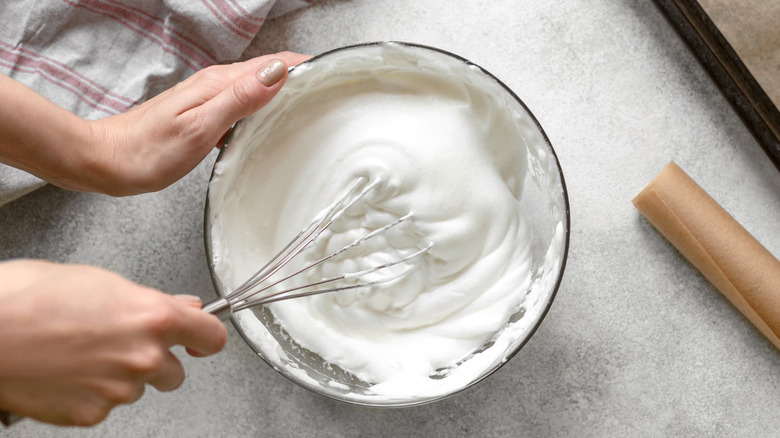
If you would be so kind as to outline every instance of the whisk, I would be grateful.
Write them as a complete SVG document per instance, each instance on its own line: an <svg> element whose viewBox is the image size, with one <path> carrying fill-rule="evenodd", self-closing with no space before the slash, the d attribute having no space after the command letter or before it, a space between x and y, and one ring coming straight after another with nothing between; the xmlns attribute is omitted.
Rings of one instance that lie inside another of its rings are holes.
<svg viewBox="0 0 780 438"><path fill-rule="evenodd" d="M378 186L379 181L366 184L367 178L359 177L350 184L336 199L331 205L322 211L267 263L237 288L224 296L204 305L203 310L217 316L222 320L226 320L235 312L257 306L279 301L315 295L369 287L382 283L387 283L408 274L410 270L370 280L366 279L369 274L385 270L393 266L413 262L431 249L433 244L429 243L422 249L414 249L394 260L359 270L321 279L308 284L283 287L283 283L330 260L347 251L362 245L366 242L413 218L412 212L363 235L350 243L327 255L309 263L289 274L281 274L281 270L296 257L306 250L314 247L322 233L343 215L350 208Z"/></svg>

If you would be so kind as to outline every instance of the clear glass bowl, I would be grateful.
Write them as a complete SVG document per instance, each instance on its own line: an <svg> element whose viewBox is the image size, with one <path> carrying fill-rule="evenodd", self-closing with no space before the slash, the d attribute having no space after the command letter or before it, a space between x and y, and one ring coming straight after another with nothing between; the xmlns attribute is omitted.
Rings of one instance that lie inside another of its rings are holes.
<svg viewBox="0 0 780 438"><path fill-rule="evenodd" d="M473 385L490 375L519 352L538 327L549 309L560 284L568 253L570 222L568 197L561 168L554 150L538 122L523 102L505 85L487 71L456 55L439 49L415 44L392 42L377 42L340 48L319 55L302 64L327 63L346 54L357 53L364 55L394 47L417 53L428 60L437 59L463 69L469 74L482 76L493 95L503 106L499 109L516 113L517 128L528 141L516 147L528 148L528 164L520 204L530 220L532 231L532 280L528 289L516 291L527 294L529 305L520 310L510 318L505 328L468 358L454 366L452 372L474 360L471 366L478 363L479 371L440 394L413 394L379 398L370 392L370 383L362 381L343 369L328 363L318 355L303 348L288 336L267 308L261 307L236 313L232 318L233 324L250 347L274 369L297 384L329 398L360 405L378 407L394 407L418 405L442 399ZM214 177L213 173L205 208L204 235L209 267L217 295L224 296L226 291L215 269L214 263L212 227L213 214L210 199ZM243 147L229 138L218 157L215 169L223 155L232 148ZM489 349L491 354L477 361L473 359ZM291 73L290 81L300 80ZM270 339L273 348L267 347Z"/></svg>

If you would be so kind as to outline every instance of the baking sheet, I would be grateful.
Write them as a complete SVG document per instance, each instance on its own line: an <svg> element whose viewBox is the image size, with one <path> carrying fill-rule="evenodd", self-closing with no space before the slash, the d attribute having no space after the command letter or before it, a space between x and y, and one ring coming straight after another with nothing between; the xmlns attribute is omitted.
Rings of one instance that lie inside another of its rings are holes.
<svg viewBox="0 0 780 438"><path fill-rule="evenodd" d="M754 135L776 167L780 170L780 74L780 26L776 26L780 13L780 2L772 0L656 0L657 4L710 73L729 101Z"/></svg>
<svg viewBox="0 0 780 438"><path fill-rule="evenodd" d="M721 32L777 109L780 105L780 22L780 2L773 0L699 0L700 5Z"/></svg>

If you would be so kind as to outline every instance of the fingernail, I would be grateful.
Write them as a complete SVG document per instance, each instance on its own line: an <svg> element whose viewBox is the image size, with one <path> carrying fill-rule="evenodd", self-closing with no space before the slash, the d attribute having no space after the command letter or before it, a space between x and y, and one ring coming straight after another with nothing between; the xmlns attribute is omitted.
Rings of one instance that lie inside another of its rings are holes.
<svg viewBox="0 0 780 438"><path fill-rule="evenodd" d="M261 83L266 86L269 87L273 85L283 78L285 73L287 70L287 65L282 61L277 59L268 62L258 71L257 76Z"/></svg>
<svg viewBox="0 0 780 438"><path fill-rule="evenodd" d="M175 298L186 302L199 303L201 302L201 298L197 296L185 294L178 294L173 296L175 297Z"/></svg>

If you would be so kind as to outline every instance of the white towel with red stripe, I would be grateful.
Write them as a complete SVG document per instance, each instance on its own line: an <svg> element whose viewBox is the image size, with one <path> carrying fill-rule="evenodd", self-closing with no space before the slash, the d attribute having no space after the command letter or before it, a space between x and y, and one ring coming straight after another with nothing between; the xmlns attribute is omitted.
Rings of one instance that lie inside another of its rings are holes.
<svg viewBox="0 0 780 438"><path fill-rule="evenodd" d="M257 34L265 20L310 4L315 0L1 0L0 5L0 72L30 87L50 100L84 118L95 119L123 112L181 81L196 71L212 64L232 61L240 56ZM23 171L0 165L0 206L41 186L45 183Z"/></svg>

